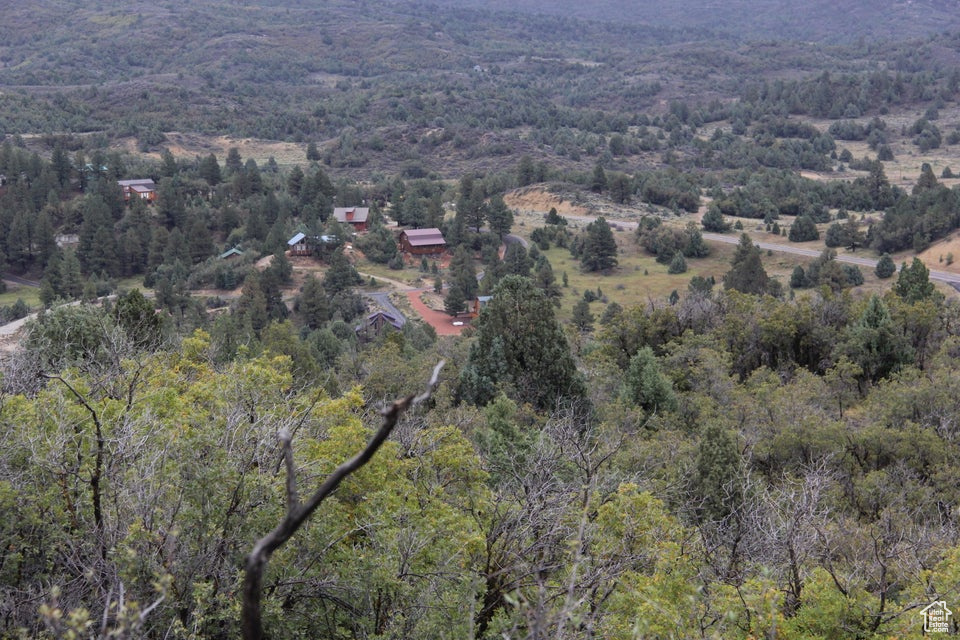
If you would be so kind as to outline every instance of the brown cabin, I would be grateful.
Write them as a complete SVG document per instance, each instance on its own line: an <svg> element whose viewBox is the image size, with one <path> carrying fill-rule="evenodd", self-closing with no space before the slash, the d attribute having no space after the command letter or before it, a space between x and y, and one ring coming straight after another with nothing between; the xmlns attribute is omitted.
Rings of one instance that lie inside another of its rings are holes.
<svg viewBox="0 0 960 640"><path fill-rule="evenodd" d="M367 230L367 224L369 213L369 208L365 207L339 207L334 209L334 217L337 222L351 225L355 231L360 232Z"/></svg>
<svg viewBox="0 0 960 640"><path fill-rule="evenodd" d="M156 185L152 179L133 179L131 180L120 180L118 183L122 189L125 201L129 201L130 199L135 197L148 202L154 202L157 198Z"/></svg>
<svg viewBox="0 0 960 640"><path fill-rule="evenodd" d="M401 232L399 240L401 249L403 252L415 255L437 255L443 253L446 249L446 243L441 231L436 228L405 230Z"/></svg>

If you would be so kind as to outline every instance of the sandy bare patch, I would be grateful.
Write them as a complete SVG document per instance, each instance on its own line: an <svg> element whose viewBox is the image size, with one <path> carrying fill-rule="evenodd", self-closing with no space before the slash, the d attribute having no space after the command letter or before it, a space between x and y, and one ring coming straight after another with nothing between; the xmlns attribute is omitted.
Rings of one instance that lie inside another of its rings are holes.
<svg viewBox="0 0 960 640"><path fill-rule="evenodd" d="M204 157L212 153L223 163L230 148L236 147L244 159L252 158L259 164L265 163L272 156L279 165L290 165L306 163L306 145L250 138L235 138L224 136L207 136L195 133L173 132L165 132L166 140L162 146L170 151L178 159L193 159L198 156ZM119 141L116 145L133 154L139 154L136 138L126 138ZM141 154L159 161L160 152Z"/></svg>
<svg viewBox="0 0 960 640"><path fill-rule="evenodd" d="M570 215L575 216L591 215L591 208L580 204L576 204L561 195L551 193L540 187L525 187L508 193L504 197L505 203L510 207L525 212L533 212L546 214L552 208L556 208L559 215L566 216Z"/></svg>

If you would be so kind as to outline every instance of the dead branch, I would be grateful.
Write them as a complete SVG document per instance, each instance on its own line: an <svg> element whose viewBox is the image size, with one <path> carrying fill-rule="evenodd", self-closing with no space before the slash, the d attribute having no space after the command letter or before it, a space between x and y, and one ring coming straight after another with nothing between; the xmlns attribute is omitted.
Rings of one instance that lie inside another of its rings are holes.
<svg viewBox="0 0 960 640"><path fill-rule="evenodd" d="M422 403L430 398L438 383L439 374L445 363L441 361L435 368L425 391L418 396L411 395L396 401L382 412L383 420L379 429L362 451L336 468L305 503L300 503L297 493L291 439L291 435L285 429L279 436L283 452L287 476L286 491L287 512L283 520L269 534L257 541L247 558L242 596L241 623L244 640L262 640L263 636L261 609L262 579L270 556L287 541L345 478L366 464L387 439L403 413L412 407Z"/></svg>

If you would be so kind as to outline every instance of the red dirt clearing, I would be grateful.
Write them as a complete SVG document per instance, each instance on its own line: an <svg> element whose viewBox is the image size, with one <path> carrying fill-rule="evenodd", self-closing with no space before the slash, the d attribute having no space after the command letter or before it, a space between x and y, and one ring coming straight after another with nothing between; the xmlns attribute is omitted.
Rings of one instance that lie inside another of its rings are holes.
<svg viewBox="0 0 960 640"><path fill-rule="evenodd" d="M407 295L412 307L423 319L426 322L433 327L438 335L460 335L464 327L469 323L465 318L455 319L445 313L433 310L425 305L420 298L421 292L417 291L408 291ZM454 321L464 322L459 327L453 324Z"/></svg>

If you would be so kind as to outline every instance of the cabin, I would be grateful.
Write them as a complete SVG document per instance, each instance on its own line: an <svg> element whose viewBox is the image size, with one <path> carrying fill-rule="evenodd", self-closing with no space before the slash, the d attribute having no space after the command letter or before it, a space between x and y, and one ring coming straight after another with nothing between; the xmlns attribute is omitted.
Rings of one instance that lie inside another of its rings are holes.
<svg viewBox="0 0 960 640"><path fill-rule="evenodd" d="M318 253L321 248L329 248L338 246L338 237L330 235L308 235L302 232L300 232L288 240L288 249L291 256L312 256Z"/></svg>
<svg viewBox="0 0 960 640"><path fill-rule="evenodd" d="M369 212L369 208L365 207L339 207L334 209L334 217L337 222L351 225L356 232L363 232L367 230Z"/></svg>
<svg viewBox="0 0 960 640"><path fill-rule="evenodd" d="M446 249L446 243L441 231L436 228L429 228L427 229L421 229L405 230L401 232L399 240L401 251L414 255L435 255L442 254Z"/></svg>
<svg viewBox="0 0 960 640"><path fill-rule="evenodd" d="M308 242L306 234L299 232L288 241L288 245L291 256L307 256L312 255L312 248Z"/></svg>
<svg viewBox="0 0 960 640"><path fill-rule="evenodd" d="M243 252L240 248L235 246L219 255L218 259L222 260L226 260L243 256Z"/></svg>
<svg viewBox="0 0 960 640"><path fill-rule="evenodd" d="M368 315L362 324L355 326L355 332L358 337L364 340L369 340L379 335L387 329L402 330L405 319L399 318L385 311L380 310Z"/></svg>
<svg viewBox="0 0 960 640"><path fill-rule="evenodd" d="M132 198L138 198L147 202L154 202L157 198L156 185L152 179L132 179L130 180L122 180L117 181L123 192L124 200L128 201Z"/></svg>

